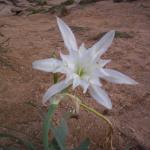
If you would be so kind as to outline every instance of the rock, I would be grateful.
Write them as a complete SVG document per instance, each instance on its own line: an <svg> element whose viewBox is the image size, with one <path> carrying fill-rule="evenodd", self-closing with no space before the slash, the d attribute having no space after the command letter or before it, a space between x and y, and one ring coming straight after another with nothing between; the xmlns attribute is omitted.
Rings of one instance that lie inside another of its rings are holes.
<svg viewBox="0 0 150 150"><path fill-rule="evenodd" d="M0 7L0 16L12 15L10 14L12 14L11 10L11 6L5 4L1 4Z"/></svg>
<svg viewBox="0 0 150 150"><path fill-rule="evenodd" d="M0 16L6 16L13 15L17 15L21 13L23 8L27 7L29 4L30 3L26 0L0 0Z"/></svg>

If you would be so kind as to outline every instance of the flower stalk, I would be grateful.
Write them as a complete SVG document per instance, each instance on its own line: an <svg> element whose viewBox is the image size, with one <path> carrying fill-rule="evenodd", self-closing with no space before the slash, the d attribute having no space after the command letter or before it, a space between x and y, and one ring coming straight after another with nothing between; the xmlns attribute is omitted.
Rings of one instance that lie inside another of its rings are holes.
<svg viewBox="0 0 150 150"><path fill-rule="evenodd" d="M90 112L98 117L107 123L109 127L109 130L106 134L105 139L104 137L103 147L107 149L108 150L108 149L112 149L113 148L112 143L113 127L113 126L110 120L102 114L94 109L90 107L83 103L82 102L80 98L76 96L69 93L65 93L67 92L63 93L61 93L57 95L63 96L67 96L71 98L74 102L76 105L76 112L78 115L79 111L80 107L81 107L87 111Z"/></svg>
<svg viewBox="0 0 150 150"><path fill-rule="evenodd" d="M111 120L109 120L103 115L94 109L90 107L83 103L80 103L80 106L84 109L94 114L100 118L101 119L105 121L109 126L109 131L106 135L105 140L103 147L107 147L106 146L112 149L112 142L113 128L112 123L109 121Z"/></svg>

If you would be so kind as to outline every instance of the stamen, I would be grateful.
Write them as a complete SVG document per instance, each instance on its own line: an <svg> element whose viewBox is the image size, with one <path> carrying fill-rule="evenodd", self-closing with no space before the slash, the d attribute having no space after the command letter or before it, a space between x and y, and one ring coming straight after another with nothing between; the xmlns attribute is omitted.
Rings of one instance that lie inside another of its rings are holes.
<svg viewBox="0 0 150 150"><path fill-rule="evenodd" d="M76 72L80 77L83 76L84 72L85 74L84 68L80 67L79 66Z"/></svg>

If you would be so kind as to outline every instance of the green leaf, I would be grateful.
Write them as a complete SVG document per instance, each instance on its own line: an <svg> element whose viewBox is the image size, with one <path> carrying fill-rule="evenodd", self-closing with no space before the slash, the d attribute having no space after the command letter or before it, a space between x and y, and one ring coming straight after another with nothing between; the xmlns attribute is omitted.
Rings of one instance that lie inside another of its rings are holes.
<svg viewBox="0 0 150 150"><path fill-rule="evenodd" d="M124 150L129 150L133 147L131 145L127 145Z"/></svg>
<svg viewBox="0 0 150 150"><path fill-rule="evenodd" d="M65 141L67 136L68 130L67 124L65 119L63 118L62 118L59 126L55 128L51 123L50 125L50 129L51 129L56 140L60 148L60 150L66 150Z"/></svg>
<svg viewBox="0 0 150 150"><path fill-rule="evenodd" d="M59 146L59 149L62 150L66 150L65 142L67 135L68 132L67 121L70 117L73 114L69 113L65 113L62 118L59 125L56 127L55 128L53 124L52 123L52 117L58 105L58 103L53 103L49 106L47 115L44 121L43 129L44 133L43 131L43 136L44 150L48 150L53 149L50 147L55 147L56 150L57 150ZM49 141L48 137L49 129L50 129L54 136L55 142L53 141L49 146ZM57 149L56 148L56 143L57 145Z"/></svg>
<svg viewBox="0 0 150 150"><path fill-rule="evenodd" d="M88 150L90 142L91 141L87 138L86 140L82 142L78 148L71 149L74 150Z"/></svg>
<svg viewBox="0 0 150 150"><path fill-rule="evenodd" d="M43 138L44 150L49 150L49 140L48 135L49 131L52 118L53 115L57 107L57 104L51 104L48 109L48 112L44 120L43 129Z"/></svg>
<svg viewBox="0 0 150 150"><path fill-rule="evenodd" d="M0 146L0 150L2 149L3 150L8 150L10 149L5 146L1 145Z"/></svg>
<svg viewBox="0 0 150 150"><path fill-rule="evenodd" d="M2 145L0 145L0 150L20 150L18 148L10 146L10 147Z"/></svg>
<svg viewBox="0 0 150 150"><path fill-rule="evenodd" d="M59 147L60 149L58 150L66 150L65 142L67 137L68 131L67 121L72 115L72 113L71 112L68 112L64 113L61 119L61 121L58 127L54 128L52 124L50 124L50 128L52 131L54 135L56 142L56 143Z"/></svg>
<svg viewBox="0 0 150 150"><path fill-rule="evenodd" d="M53 124L52 121L52 117L59 103L59 101L53 99L53 100L51 104L48 109L48 112L44 120L43 129L43 136L44 150L66 150L66 146L65 142L67 137L68 131L67 121L73 114L69 112L70 113L65 113L61 119L60 123L56 128ZM49 142L49 138L48 134L50 129L53 134L54 138L55 141L52 141L50 145ZM81 146L81 148L84 147L84 142Z"/></svg>
<svg viewBox="0 0 150 150"><path fill-rule="evenodd" d="M16 142L23 145L29 150L36 150L33 144L30 142L26 140L23 140L11 134L5 133L0 133L0 138L10 138L18 141Z"/></svg>
<svg viewBox="0 0 150 150"><path fill-rule="evenodd" d="M60 150L59 146L56 140L55 141L55 137L50 144L49 149L52 150Z"/></svg>

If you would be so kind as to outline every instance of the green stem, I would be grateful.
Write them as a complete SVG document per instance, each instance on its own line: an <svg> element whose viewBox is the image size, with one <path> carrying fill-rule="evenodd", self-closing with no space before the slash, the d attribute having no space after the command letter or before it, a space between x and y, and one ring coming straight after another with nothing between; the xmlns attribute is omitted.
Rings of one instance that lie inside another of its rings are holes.
<svg viewBox="0 0 150 150"><path fill-rule="evenodd" d="M58 75L59 74L55 73L53 75L53 82L55 85L58 81Z"/></svg>
<svg viewBox="0 0 150 150"><path fill-rule="evenodd" d="M55 85L58 81L58 75L59 74L55 73L53 75L53 82ZM56 58L56 55L54 51L51 57ZM43 0L46 2L48 0Z"/></svg>

